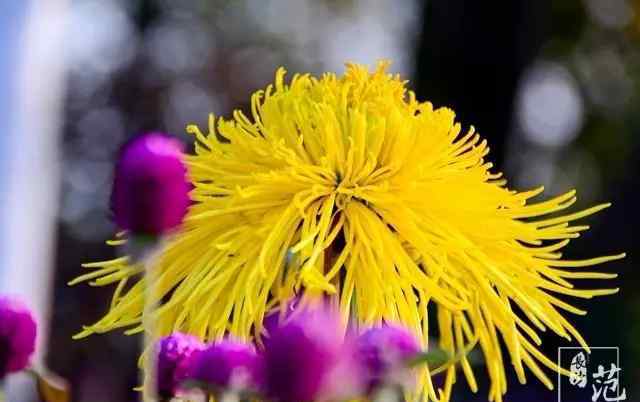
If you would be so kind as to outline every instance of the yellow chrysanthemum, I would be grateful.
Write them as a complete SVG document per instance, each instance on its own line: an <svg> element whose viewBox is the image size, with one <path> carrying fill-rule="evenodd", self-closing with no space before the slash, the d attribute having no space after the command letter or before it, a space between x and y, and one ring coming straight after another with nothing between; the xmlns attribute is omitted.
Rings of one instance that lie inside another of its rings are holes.
<svg viewBox="0 0 640 402"><path fill-rule="evenodd" d="M525 365L549 388L552 384L539 365L561 370L538 350L541 341L537 333L547 328L586 347L584 340L562 313L586 314L560 299L559 295L586 298L615 293L617 289L579 290L569 280L588 278L607 279L617 275L576 269L620 258L623 254L577 261L562 259L559 251L588 226L573 226L569 223L608 207L608 203L563 216L544 217L573 205L576 199L573 191L543 202L530 202L543 188L525 192L511 191L484 159L489 149L472 128L464 135L451 110L418 102L399 77L386 73L387 63L381 63L373 74L361 65L349 65L343 77L328 73L319 78L297 74L287 86L283 68L277 71L275 84L253 95L251 118L236 110L231 121L211 118L207 134L192 125L186 129L196 137L195 155L188 158L194 203L180 232L167 242L154 264L157 279L151 285L158 307L153 316L162 335L179 329L211 340L229 333L248 339L261 330L265 312L297 293L306 298L329 294L345 314L364 324L398 320L416 331L425 342L429 339L428 306L436 306L440 346L455 354L476 340L484 355L491 384L489 399L499 401L506 390L505 359L509 359L521 381L525 382ZM79 336L129 326L131 332L142 331L144 278L128 288L127 281L143 269L121 258L85 266L97 269L75 281L92 280L94 285L118 284L109 313ZM447 400L456 377L455 367L448 368L444 388L436 392L426 376L426 395ZM477 388L470 365L464 356L459 364L472 390ZM500 338L505 345L509 356L502 355Z"/></svg>

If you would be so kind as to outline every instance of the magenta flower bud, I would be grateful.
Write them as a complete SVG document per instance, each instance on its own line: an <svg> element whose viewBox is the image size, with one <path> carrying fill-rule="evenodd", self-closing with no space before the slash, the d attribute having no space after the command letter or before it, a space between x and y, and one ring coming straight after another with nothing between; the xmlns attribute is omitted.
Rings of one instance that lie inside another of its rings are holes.
<svg viewBox="0 0 640 402"><path fill-rule="evenodd" d="M209 390L224 391L246 391L255 392L258 388L260 369L260 359L252 345L228 339L212 345L196 354L189 361L186 377L188 381L194 381Z"/></svg>
<svg viewBox="0 0 640 402"><path fill-rule="evenodd" d="M382 327L369 329L356 339L356 347L358 359L363 368L366 383L369 392L381 385L407 385L412 381L407 364L411 359L417 356L421 349L417 340L407 329L397 326L387 325Z"/></svg>
<svg viewBox="0 0 640 402"><path fill-rule="evenodd" d="M7 374L20 371L26 368L35 349L35 345L37 329L36 322L30 310L19 301L5 297L0 297L0 382Z"/></svg>
<svg viewBox="0 0 640 402"><path fill-rule="evenodd" d="M346 400L357 395L361 389L355 356L350 342L344 339L339 317L322 310L313 311L295 312L291 318L273 330L264 342L263 361L263 390L268 398L281 402Z"/></svg>
<svg viewBox="0 0 640 402"><path fill-rule="evenodd" d="M157 358L156 365L156 386L158 395L163 398L169 398L175 395L179 388L179 386L185 379L187 370L186 366L189 359L195 352L202 350L205 346L197 337L177 332L158 340L156 347Z"/></svg>
<svg viewBox="0 0 640 402"><path fill-rule="evenodd" d="M179 140L160 133L149 133L134 138L123 147L115 170L113 190L111 198L111 206L115 221L118 226L135 234L160 235L180 225L190 203L189 193L191 186L187 179L185 166L183 160L183 145Z"/></svg>

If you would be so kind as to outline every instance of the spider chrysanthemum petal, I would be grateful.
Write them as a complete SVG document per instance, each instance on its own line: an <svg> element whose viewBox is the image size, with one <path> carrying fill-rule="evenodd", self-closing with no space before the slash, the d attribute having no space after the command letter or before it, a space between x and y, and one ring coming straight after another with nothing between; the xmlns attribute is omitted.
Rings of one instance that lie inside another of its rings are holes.
<svg viewBox="0 0 640 402"><path fill-rule="evenodd" d="M387 73L387 63L381 63L373 73L361 65L348 65L345 75L324 74L321 78L298 74L286 85L282 68L276 73L275 84L253 94L250 118L237 110L230 121L211 117L207 134L193 125L186 130L196 137L195 154L188 158L193 204L180 232L170 240L156 262L157 279L152 288L160 307L154 312L161 333L183 330L207 339L220 338L227 333L246 339L261 331L263 318L272 307L298 294L304 300L320 294L330 294L345 316L353 316L359 323L402 322L427 342L429 338L427 311L436 310L440 345L454 355L476 341L484 354L491 383L489 399L500 401L507 388L504 365L510 360L520 380L525 381L525 366L549 388L553 384L539 366L562 370L540 352L538 332L547 329L587 347L579 333L564 316L564 312L585 314L559 297L589 298L614 293L618 289L576 290L571 279L608 279L614 274L586 271L581 268L620 258L623 254L577 261L562 259L559 251L588 227L571 225L573 221L608 207L608 203L562 216L553 213L568 208L576 200L574 191L535 204L530 200L543 191L512 192L485 159L489 147L472 128L463 134L452 110L418 102L399 77ZM142 269L124 259L86 265L97 270L83 277L97 285L119 284L109 313L80 336L125 327L141 330L144 278L129 288L126 281ZM435 391L427 374L423 383L429 398L448 400L456 374L454 365L447 370L443 388ZM470 364L463 356L458 364L472 389L477 388ZM503 357L501 341L509 354Z"/></svg>

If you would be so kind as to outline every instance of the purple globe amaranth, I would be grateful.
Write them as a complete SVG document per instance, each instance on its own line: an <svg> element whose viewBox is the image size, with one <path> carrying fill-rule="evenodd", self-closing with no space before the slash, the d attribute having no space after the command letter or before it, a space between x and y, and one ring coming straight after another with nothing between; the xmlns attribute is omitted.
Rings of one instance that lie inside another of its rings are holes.
<svg viewBox="0 0 640 402"><path fill-rule="evenodd" d="M26 368L35 349L37 330L36 322L30 310L20 302L15 299L0 296L0 381L9 373L20 371Z"/></svg>
<svg viewBox="0 0 640 402"><path fill-rule="evenodd" d="M264 341L263 360L263 391L268 398L280 402L320 401L345 400L358 395L362 388L357 364L351 342L344 337L339 317L323 309L293 312L290 318L271 331Z"/></svg>
<svg viewBox="0 0 640 402"><path fill-rule="evenodd" d="M161 338L156 345L156 386L158 395L164 398L173 397L178 390L181 382L185 380L187 370L185 366L193 354L205 348L205 346L197 337L179 332L176 332L168 336Z"/></svg>
<svg viewBox="0 0 640 402"><path fill-rule="evenodd" d="M190 202L189 193L191 186L187 179L187 171L183 159L183 145L179 140L158 132L153 132L138 136L123 146L115 170L113 189L111 199L111 207L116 224L122 229L127 230L135 234L161 235L181 224Z"/></svg>
<svg viewBox="0 0 640 402"><path fill-rule="evenodd" d="M381 385L408 385L411 381L411 376L406 364L421 351L417 338L406 329L395 325L385 325L385 326L369 329L358 337L355 342L358 359L363 369L368 391L371 391Z"/></svg>
<svg viewBox="0 0 640 402"><path fill-rule="evenodd" d="M186 368L186 379L194 381L203 385L208 389L223 391L227 390L256 392L262 381L258 378L261 373L260 359L253 346L243 342L227 339L212 345L192 356Z"/></svg>
<svg viewBox="0 0 640 402"><path fill-rule="evenodd" d="M296 311L300 303L300 296L296 295L284 303L268 311L264 318L262 323L263 327L261 337L266 337L280 326L282 322L283 322L290 318L292 314Z"/></svg>

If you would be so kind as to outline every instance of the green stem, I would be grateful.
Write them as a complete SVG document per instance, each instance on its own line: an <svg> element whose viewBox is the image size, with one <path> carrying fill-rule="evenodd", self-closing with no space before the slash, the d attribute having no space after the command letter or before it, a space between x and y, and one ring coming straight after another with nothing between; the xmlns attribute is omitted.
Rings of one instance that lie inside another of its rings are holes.
<svg viewBox="0 0 640 402"><path fill-rule="evenodd" d="M383 386L378 390L377 390L373 396L373 402L404 402L404 395L402 387L392 386Z"/></svg>
<svg viewBox="0 0 640 402"><path fill-rule="evenodd" d="M4 380L0 380L0 402L4 402L6 401L5 396L5 384Z"/></svg>
<svg viewBox="0 0 640 402"><path fill-rule="evenodd" d="M144 368L142 372L143 384L143 389L142 398L143 402L151 402L155 400L157 390L156 377L156 363L157 357L154 349L157 335L157 331L155 323L152 318L156 305L154 301L154 288L157 277L155 269L155 264L157 260L157 249L153 249L151 245L145 243L145 250L143 258L141 261L145 267L145 280L144 299L143 316L144 336L143 353L146 353Z"/></svg>
<svg viewBox="0 0 640 402"><path fill-rule="evenodd" d="M145 286L145 291L143 320L149 320L144 325L144 330L143 353L146 353L145 360L145 366L142 372L143 386L143 402L153 402L157 387L155 376L156 356L155 346L154 342L155 328L150 318L153 311L152 294L150 282L151 282L151 276L147 271L146 276L147 282Z"/></svg>
<svg viewBox="0 0 640 402"><path fill-rule="evenodd" d="M222 393L220 400L220 402L240 402L240 400L238 392L231 390L232 391L227 391Z"/></svg>

